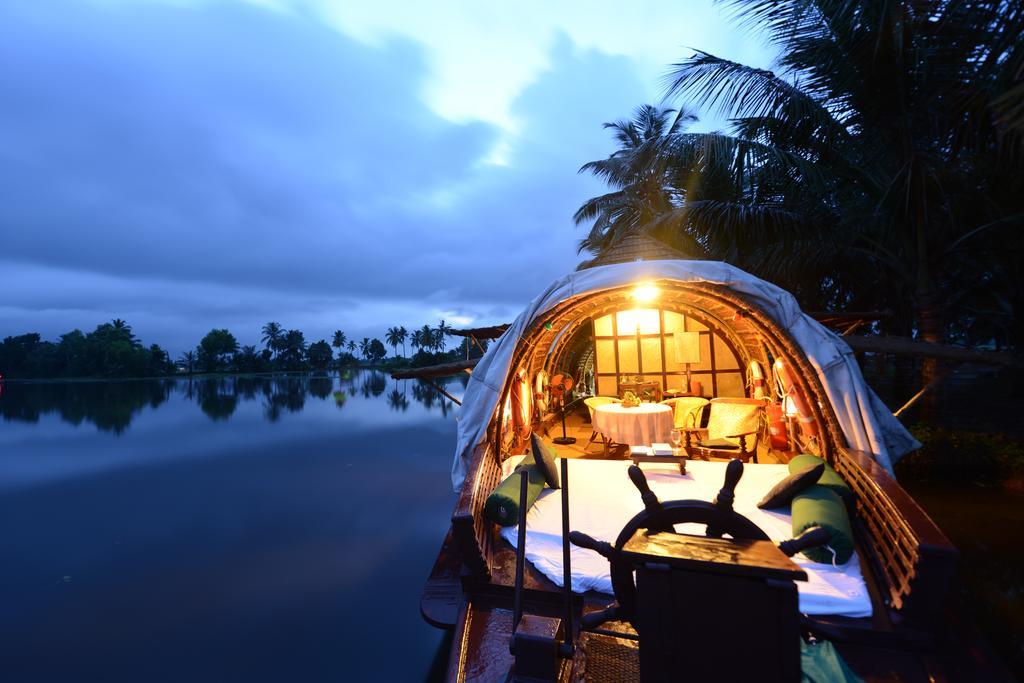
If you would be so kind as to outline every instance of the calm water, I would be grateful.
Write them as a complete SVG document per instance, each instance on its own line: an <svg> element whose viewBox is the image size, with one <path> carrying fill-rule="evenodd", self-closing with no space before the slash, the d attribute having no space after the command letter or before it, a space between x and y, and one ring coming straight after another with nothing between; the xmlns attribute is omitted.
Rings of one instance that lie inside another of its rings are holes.
<svg viewBox="0 0 1024 683"><path fill-rule="evenodd" d="M442 541L454 501L449 478L455 427L452 405L423 384L390 381L383 373L365 371L348 374L115 382L5 383L0 398L0 674L2 681L270 681L425 680L443 649L441 632L429 627L419 616L419 593ZM464 387L454 380L447 389L458 396Z"/></svg>

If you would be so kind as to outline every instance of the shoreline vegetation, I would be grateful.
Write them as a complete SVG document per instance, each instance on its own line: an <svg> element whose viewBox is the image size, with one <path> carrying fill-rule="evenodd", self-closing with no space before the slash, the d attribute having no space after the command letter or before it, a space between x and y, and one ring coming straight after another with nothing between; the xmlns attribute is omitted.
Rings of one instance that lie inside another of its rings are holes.
<svg viewBox="0 0 1024 683"><path fill-rule="evenodd" d="M252 345L241 345L227 328L213 329L202 338L194 350L186 351L175 360L159 344L143 345L126 321L118 318L98 325L94 331L86 333L76 329L62 335L55 341L46 341L36 332L6 337L0 343L0 381L76 381L116 379L153 379L178 376L221 376L227 374L245 374L252 375L350 368L386 370L427 366L480 356L482 352L465 338L456 348L447 349L447 338L453 329L441 319L437 327L425 325L410 332L403 326L390 327L382 339L365 337L358 342L339 330L334 331L330 344L324 339L308 343L302 330L286 329L276 322L267 322L261 329L262 348ZM414 350L411 356L405 355L409 346ZM394 355L388 357L388 346Z"/></svg>

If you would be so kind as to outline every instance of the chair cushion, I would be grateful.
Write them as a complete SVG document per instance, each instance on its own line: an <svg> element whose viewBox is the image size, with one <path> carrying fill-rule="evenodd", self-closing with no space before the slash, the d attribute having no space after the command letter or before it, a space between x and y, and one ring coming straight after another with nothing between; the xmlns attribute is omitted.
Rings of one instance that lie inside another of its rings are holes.
<svg viewBox="0 0 1024 683"><path fill-rule="evenodd" d="M731 442L738 445L738 439L729 438L740 434L751 434L759 431L761 422L760 417L764 404L761 400L717 398L710 401L708 417L708 437L712 439L721 438L727 438Z"/></svg>
<svg viewBox="0 0 1024 683"><path fill-rule="evenodd" d="M804 550L803 554L812 561L825 564L833 564L833 554L829 548L836 552L834 560L837 565L845 564L853 554L854 546L853 535L846 507L842 499L832 489L819 485L812 485L794 498L792 502L792 525L794 538L813 526L821 526L830 532L831 538L827 546L821 546Z"/></svg>
<svg viewBox="0 0 1024 683"><path fill-rule="evenodd" d="M728 439L720 438L716 439L711 438L707 439L703 439L698 442L699 446L704 448L720 450L739 450L740 447L738 443Z"/></svg>
<svg viewBox="0 0 1024 683"><path fill-rule="evenodd" d="M676 428L681 429L695 427L700 427L702 411L708 403L708 400L700 397L680 397L662 401L662 403L673 407L673 414L674 424Z"/></svg>
<svg viewBox="0 0 1024 683"><path fill-rule="evenodd" d="M553 446L547 443L534 432L531 436L531 451L536 465L543 476L546 483L552 489L560 489L560 478L558 469L555 461L557 457L557 453Z"/></svg>
<svg viewBox="0 0 1024 683"><path fill-rule="evenodd" d="M821 458L810 454L799 454L788 463L789 473L798 472L821 464L825 464L825 469L818 481L817 484L831 489L850 505L855 504L855 496L852 490L837 472Z"/></svg>
<svg viewBox="0 0 1024 683"><path fill-rule="evenodd" d="M537 466L524 460L524 464L519 465L513 473L499 484L486 500L484 508L484 516L500 526L511 526L518 523L521 477L520 472L525 469L528 473L527 496L526 501L528 510L532 507L544 488L544 478Z"/></svg>
<svg viewBox="0 0 1024 683"><path fill-rule="evenodd" d="M820 464L811 468L792 473L772 488L758 504L758 508L780 508L788 506L797 495L818 482L825 468L824 463Z"/></svg>

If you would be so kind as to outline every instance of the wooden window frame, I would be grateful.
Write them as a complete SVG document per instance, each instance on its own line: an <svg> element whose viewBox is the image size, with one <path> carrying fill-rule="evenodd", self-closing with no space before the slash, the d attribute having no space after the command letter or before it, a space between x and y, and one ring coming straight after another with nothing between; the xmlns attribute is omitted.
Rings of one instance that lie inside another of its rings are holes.
<svg viewBox="0 0 1024 683"><path fill-rule="evenodd" d="M668 346L666 338L672 335L665 332L665 312L673 312L683 317L683 331L695 331L709 340L709 369L691 370L691 379L710 378L711 397L718 396L718 380L720 375L734 374L739 376L744 396L748 395L745 373L741 356L726 335L722 334L717 326L701 316L692 313L658 307L659 333L645 333L619 334L617 310L596 317L611 316L612 335L596 335L596 318L592 316L591 321L595 331L592 340L594 344L594 376L595 392L599 393L600 379L611 377L615 379L616 393L624 377L628 381L638 374L647 379L660 381L663 390L667 389L669 376L686 377L686 370L668 371L666 357ZM636 339L638 373L620 373L619 343L621 339ZM642 339L660 338L661 348L661 367L657 370L644 369L642 353ZM615 367L614 372L602 372L596 347L598 340L612 341ZM722 341L732 354L738 367L719 370L716 357L715 338ZM705 330L689 330L691 319L704 326Z"/></svg>

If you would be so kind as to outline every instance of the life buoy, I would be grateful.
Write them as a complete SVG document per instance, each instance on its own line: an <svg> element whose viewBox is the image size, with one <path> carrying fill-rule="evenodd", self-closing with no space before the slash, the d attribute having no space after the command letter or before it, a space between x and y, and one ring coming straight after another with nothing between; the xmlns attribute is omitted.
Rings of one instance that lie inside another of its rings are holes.
<svg viewBox="0 0 1024 683"><path fill-rule="evenodd" d="M757 360L752 360L748 366L748 380L753 398L761 399L765 399L765 379L764 374L760 365Z"/></svg>
<svg viewBox="0 0 1024 683"><path fill-rule="evenodd" d="M780 403L769 403L766 408L766 416L768 424L769 440L770 447L775 450L782 451L786 451L790 450L790 445L783 407Z"/></svg>
<svg viewBox="0 0 1024 683"><path fill-rule="evenodd" d="M802 432L808 436L816 438L819 434L819 429L810 405L796 381L790 367L781 359L776 359L773 367L778 386L779 393L783 400L788 397L792 401L797 413L797 417Z"/></svg>
<svg viewBox="0 0 1024 683"><path fill-rule="evenodd" d="M536 374L535 381L535 387L534 394L535 404L540 415L546 414L547 410L547 396L549 381L549 377L547 371L541 370Z"/></svg>

